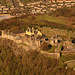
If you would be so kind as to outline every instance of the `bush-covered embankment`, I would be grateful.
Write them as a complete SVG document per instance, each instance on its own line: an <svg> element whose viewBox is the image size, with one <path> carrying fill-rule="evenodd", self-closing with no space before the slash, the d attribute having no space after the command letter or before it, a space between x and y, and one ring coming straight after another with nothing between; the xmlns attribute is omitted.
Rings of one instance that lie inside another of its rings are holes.
<svg viewBox="0 0 75 75"><path fill-rule="evenodd" d="M75 74L75 70L74 72L71 68L67 68L66 70L66 66L64 63L61 67L61 65L58 60L54 59L48 58L45 57L35 50L33 51L31 51L28 53L25 52L24 55L20 56L22 55L17 55L16 57L16 54L12 53L17 50L17 47L13 48L14 46L13 47L11 42L13 41L7 40L1 40L0 38L0 75L15 75L13 74L18 75L51 75L49 74L54 75L73 75ZM19 53L20 52L19 50L23 51L22 50L22 48L20 49L18 48ZM10 44L12 45L9 45Z"/></svg>

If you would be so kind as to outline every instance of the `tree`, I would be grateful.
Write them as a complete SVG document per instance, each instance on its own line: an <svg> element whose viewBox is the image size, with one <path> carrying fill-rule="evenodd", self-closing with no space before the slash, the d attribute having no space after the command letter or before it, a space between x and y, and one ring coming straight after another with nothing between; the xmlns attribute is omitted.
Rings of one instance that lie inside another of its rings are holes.
<svg viewBox="0 0 75 75"><path fill-rule="evenodd" d="M43 42L40 47L43 51L44 49L44 51L49 49L49 44L45 42Z"/></svg>
<svg viewBox="0 0 75 75"><path fill-rule="evenodd" d="M1 30L0 32L0 36L2 34Z"/></svg>

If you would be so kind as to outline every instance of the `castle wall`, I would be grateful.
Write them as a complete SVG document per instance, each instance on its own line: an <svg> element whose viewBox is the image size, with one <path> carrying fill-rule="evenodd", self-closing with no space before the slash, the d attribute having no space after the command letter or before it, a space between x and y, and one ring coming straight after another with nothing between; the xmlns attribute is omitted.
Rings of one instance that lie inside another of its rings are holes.
<svg viewBox="0 0 75 75"><path fill-rule="evenodd" d="M36 41L38 40L31 40L31 38L27 39L23 39L23 43L25 43L30 46L34 49L40 47L40 40Z"/></svg>
<svg viewBox="0 0 75 75"><path fill-rule="evenodd" d="M17 43L23 43L22 40L13 40Z"/></svg>
<svg viewBox="0 0 75 75"><path fill-rule="evenodd" d="M2 31L2 36L3 38L7 38L13 40L17 37L15 36L14 38L14 36L9 34L8 32Z"/></svg>
<svg viewBox="0 0 75 75"><path fill-rule="evenodd" d="M60 57L60 53L50 53L43 51L41 51L41 55L42 54L47 57L51 57L57 59Z"/></svg>
<svg viewBox="0 0 75 75"><path fill-rule="evenodd" d="M2 36L3 38L7 38L14 41L14 42L16 42L16 43L25 43L33 48L39 48L41 44L41 40L42 40L43 42L47 42L48 44L50 44L53 46L54 45L58 43L58 39L57 38L54 38L47 41L45 40L45 38L40 40L40 39L35 38L36 36L33 36L33 37L29 36L29 38L25 36L25 33L24 33L24 36L23 35L21 36L18 34L18 35L14 34L11 32L10 31L2 31ZM23 36L23 37L22 36Z"/></svg>
<svg viewBox="0 0 75 75"><path fill-rule="evenodd" d="M67 55L71 55L75 54L75 50L70 50L68 51L61 51L62 54Z"/></svg>
<svg viewBox="0 0 75 75"><path fill-rule="evenodd" d="M41 43L40 45L40 41L35 41L35 45L36 43L37 47L40 47Z"/></svg>
<svg viewBox="0 0 75 75"><path fill-rule="evenodd" d="M1 37L6 38L12 40L17 43L22 43L22 39L20 39L20 36L16 35L11 32L11 33L7 31L2 31L2 33Z"/></svg>

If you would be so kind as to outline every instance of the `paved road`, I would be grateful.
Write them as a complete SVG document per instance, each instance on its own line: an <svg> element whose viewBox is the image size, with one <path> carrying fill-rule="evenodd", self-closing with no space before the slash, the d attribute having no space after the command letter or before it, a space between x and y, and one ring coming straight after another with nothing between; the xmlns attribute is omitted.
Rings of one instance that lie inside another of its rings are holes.
<svg viewBox="0 0 75 75"><path fill-rule="evenodd" d="M0 21L4 19L9 19L15 16L4 15L6 16L0 16Z"/></svg>

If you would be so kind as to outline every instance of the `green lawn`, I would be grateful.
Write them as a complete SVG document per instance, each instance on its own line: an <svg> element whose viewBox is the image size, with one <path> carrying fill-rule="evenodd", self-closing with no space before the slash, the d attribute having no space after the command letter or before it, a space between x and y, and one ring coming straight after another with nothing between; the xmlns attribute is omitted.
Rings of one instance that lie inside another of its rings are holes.
<svg viewBox="0 0 75 75"><path fill-rule="evenodd" d="M56 18L56 17L45 15L41 16L43 15L39 16L36 16L36 20L47 20L48 21L57 23L62 24L66 24L66 21L61 19Z"/></svg>

